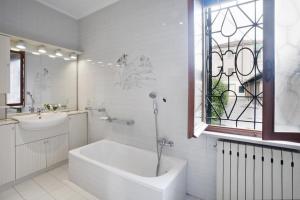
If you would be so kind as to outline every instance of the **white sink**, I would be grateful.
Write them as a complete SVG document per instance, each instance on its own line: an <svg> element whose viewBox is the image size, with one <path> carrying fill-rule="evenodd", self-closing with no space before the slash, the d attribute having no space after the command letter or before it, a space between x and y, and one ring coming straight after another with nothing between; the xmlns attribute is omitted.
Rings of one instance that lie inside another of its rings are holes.
<svg viewBox="0 0 300 200"><path fill-rule="evenodd" d="M18 120L20 124L19 124L21 128L22 128L25 130L38 131L48 129L59 125L63 123L64 123L67 118L67 114L62 112L57 112L59 113L42 113L40 116L36 114L31 115L15 116L14 115L13 119Z"/></svg>

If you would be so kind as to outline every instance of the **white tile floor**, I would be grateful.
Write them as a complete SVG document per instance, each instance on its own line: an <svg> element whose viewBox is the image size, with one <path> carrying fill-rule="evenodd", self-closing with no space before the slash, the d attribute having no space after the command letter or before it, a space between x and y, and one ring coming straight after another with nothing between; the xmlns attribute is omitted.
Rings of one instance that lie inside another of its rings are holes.
<svg viewBox="0 0 300 200"><path fill-rule="evenodd" d="M97 198L86 192L74 184L70 180L69 182L68 176L67 165L65 165L35 177L31 179L16 185L0 193L0 200L98 200Z"/></svg>
<svg viewBox="0 0 300 200"><path fill-rule="evenodd" d="M55 169L37 176L31 179L16 185L4 191L0 192L0 200L100 200L88 193L73 183L68 179L68 166L64 165ZM198 200L188 196L186 200Z"/></svg>

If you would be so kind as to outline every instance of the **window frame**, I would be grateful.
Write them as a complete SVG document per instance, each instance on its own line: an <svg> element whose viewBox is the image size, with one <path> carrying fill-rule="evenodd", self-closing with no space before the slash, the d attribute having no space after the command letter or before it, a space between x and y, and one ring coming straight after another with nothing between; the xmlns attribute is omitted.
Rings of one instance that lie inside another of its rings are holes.
<svg viewBox="0 0 300 200"><path fill-rule="evenodd" d="M227 134L232 134L245 136L258 137L264 140L278 140L296 142L300 142L300 133L289 133L275 132L274 128L275 122L275 82L275 50L274 52L275 46L274 44L275 40L275 24L274 20L275 14L275 7L274 0L265 0L263 3L264 20L263 18L264 28L263 36L264 35L263 45L264 49L268 49L268 51L264 51L263 58L264 73L263 74L263 88L264 96L263 100L262 127L262 131L225 127L213 125L209 125L206 129L206 131L217 132ZM195 66L194 59L195 61L194 38L194 0L188 0L188 138L192 138L195 137L194 132L194 105L195 101L194 97L195 93Z"/></svg>
<svg viewBox="0 0 300 200"><path fill-rule="evenodd" d="M264 52L264 75L263 77L264 83L263 87L264 91L264 97L263 101L264 106L263 113L263 133L262 138L265 140L282 140L287 141L296 142L300 143L300 133L276 132L274 126L275 128L275 19L275 4L274 0L264 0L264 14L264 20L269 23L264 23L264 48L269 50Z"/></svg>
<svg viewBox="0 0 300 200"><path fill-rule="evenodd" d="M194 132L194 110L195 106L194 105L195 101L194 96L195 98L195 63L194 36L194 6L195 8L194 0L187 0L188 2L188 138L192 138L195 137Z"/></svg>
<svg viewBox="0 0 300 200"><path fill-rule="evenodd" d="M10 52L12 53L19 54L21 59L19 60L21 60L21 64L20 68L21 72L20 81L21 85L20 88L20 92L21 102L11 104L7 103L5 104L8 106L13 106L11 107L18 106L24 106L25 102L25 52L23 51L15 51L11 50Z"/></svg>
<svg viewBox="0 0 300 200"><path fill-rule="evenodd" d="M195 99L194 101L195 91L195 61L194 63L195 58L194 41L195 43L194 36L194 0L188 0L188 81L189 79L188 88L188 138L192 138L195 137L194 132L194 107ZM216 132L228 134L232 134L239 135L255 137L262 137L262 131L253 130L247 129L234 128L218 126L214 125L209 125L206 129L206 131Z"/></svg>

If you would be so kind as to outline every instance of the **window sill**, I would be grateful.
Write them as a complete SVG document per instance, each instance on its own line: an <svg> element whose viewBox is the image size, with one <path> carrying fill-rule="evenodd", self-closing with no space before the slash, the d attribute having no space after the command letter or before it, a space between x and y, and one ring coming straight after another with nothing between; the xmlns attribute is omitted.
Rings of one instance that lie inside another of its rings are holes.
<svg viewBox="0 0 300 200"><path fill-rule="evenodd" d="M232 140L233 141L243 142L255 144L272 146L277 147L291 149L300 150L300 143L289 142L283 141L271 141L263 140L261 139L263 138L238 135L222 133L215 132L209 131L205 131L204 130L203 135L220 139Z"/></svg>

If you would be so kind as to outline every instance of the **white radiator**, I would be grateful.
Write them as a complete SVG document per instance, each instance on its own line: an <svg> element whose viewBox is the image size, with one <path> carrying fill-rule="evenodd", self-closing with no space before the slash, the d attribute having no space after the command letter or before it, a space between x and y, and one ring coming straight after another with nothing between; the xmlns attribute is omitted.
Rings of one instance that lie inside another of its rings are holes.
<svg viewBox="0 0 300 200"><path fill-rule="evenodd" d="M217 200L300 200L300 153L292 151L275 148L270 147L224 141L218 141L217 148Z"/></svg>

